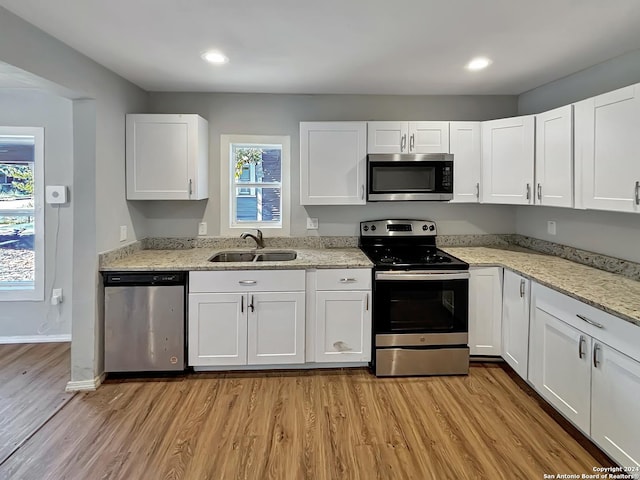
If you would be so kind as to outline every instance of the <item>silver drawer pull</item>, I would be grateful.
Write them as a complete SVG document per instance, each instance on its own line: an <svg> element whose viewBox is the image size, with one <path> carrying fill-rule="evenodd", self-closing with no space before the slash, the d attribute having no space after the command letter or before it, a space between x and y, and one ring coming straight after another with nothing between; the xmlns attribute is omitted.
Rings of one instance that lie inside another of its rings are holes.
<svg viewBox="0 0 640 480"><path fill-rule="evenodd" d="M342 278L338 281L341 283L353 283L357 281L355 278Z"/></svg>
<svg viewBox="0 0 640 480"><path fill-rule="evenodd" d="M257 284L257 281L255 280L242 280L238 282L241 285L253 285Z"/></svg>
<svg viewBox="0 0 640 480"><path fill-rule="evenodd" d="M589 324L598 328L603 329L604 327L603 325L588 318L582 315L578 314L576 314L577 317Z"/></svg>

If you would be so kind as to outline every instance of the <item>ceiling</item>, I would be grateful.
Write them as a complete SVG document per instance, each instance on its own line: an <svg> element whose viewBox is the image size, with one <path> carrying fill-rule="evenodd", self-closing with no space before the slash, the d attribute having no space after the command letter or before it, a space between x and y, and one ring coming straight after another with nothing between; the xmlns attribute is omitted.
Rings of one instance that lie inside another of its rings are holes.
<svg viewBox="0 0 640 480"><path fill-rule="evenodd" d="M47 0L0 0L2 6L148 91L170 91L371 94L518 94L640 47L640 0L345 0ZM201 54L210 49L221 49L231 60L225 66L213 66L202 61ZM494 63L485 71L469 72L463 66L476 55L490 56Z"/></svg>

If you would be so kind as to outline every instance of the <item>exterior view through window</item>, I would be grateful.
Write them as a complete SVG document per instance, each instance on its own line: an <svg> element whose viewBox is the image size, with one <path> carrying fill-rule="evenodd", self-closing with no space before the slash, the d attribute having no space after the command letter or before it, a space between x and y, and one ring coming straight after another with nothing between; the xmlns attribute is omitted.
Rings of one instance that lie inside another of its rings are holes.
<svg viewBox="0 0 640 480"><path fill-rule="evenodd" d="M41 213L37 207L36 194L39 190L36 186L41 180L36 181L42 166L42 129L22 127L0 127L0 300L37 300L42 294L42 252L37 252L42 236L40 231L43 227L41 219ZM34 131L34 134L21 134L21 132Z"/></svg>
<svg viewBox="0 0 640 480"><path fill-rule="evenodd" d="M231 145L230 156L232 180L231 197L231 226L273 227L277 228L282 225L282 145L250 144L243 144L235 143Z"/></svg>

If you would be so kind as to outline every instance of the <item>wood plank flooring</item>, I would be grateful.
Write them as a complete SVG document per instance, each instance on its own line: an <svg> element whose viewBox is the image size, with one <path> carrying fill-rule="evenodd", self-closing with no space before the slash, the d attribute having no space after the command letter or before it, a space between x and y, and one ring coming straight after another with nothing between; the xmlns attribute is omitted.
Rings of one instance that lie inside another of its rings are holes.
<svg viewBox="0 0 640 480"><path fill-rule="evenodd" d="M64 392L70 376L70 343L40 343L38 344L18 344L0 345L0 464L65 404L74 394Z"/></svg>
<svg viewBox="0 0 640 480"><path fill-rule="evenodd" d="M500 366L485 365L472 367L469 376L377 379L363 369L354 370L196 374L174 379L108 381L95 392L79 394L0 467L0 479L130 479L259 479L542 479L544 473L591 473L594 466L603 465L590 455L538 405L537 400L520 388Z"/></svg>

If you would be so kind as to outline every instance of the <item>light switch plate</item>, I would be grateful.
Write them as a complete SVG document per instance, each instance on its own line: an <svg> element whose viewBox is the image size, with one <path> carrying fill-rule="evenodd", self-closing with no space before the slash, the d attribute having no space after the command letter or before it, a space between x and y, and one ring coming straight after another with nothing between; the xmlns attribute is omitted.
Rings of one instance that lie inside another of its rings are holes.
<svg viewBox="0 0 640 480"><path fill-rule="evenodd" d="M309 218L308 216L307 221L307 229L310 230L317 230L319 227L319 222L318 218Z"/></svg>
<svg viewBox="0 0 640 480"><path fill-rule="evenodd" d="M46 203L51 204L63 204L67 203L67 186L58 186L50 185L46 186L45 193L45 197Z"/></svg>

